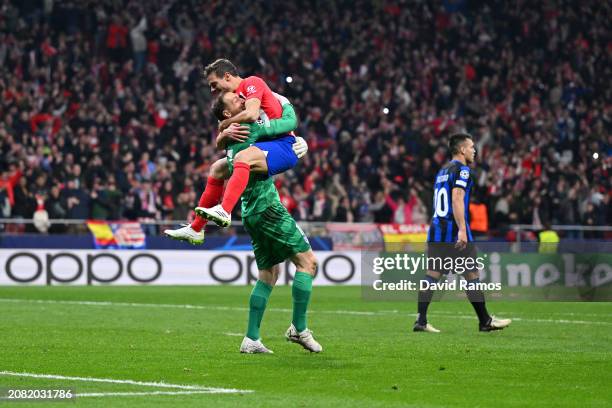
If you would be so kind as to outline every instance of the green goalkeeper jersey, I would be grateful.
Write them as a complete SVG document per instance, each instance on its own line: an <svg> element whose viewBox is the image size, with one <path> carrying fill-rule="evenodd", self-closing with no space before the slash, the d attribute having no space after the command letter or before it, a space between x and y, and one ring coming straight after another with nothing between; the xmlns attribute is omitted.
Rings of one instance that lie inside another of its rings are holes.
<svg viewBox="0 0 612 408"><path fill-rule="evenodd" d="M251 123L242 123L241 125L249 127L249 135L247 141L229 143L226 147L227 157L230 173L233 173L234 165L234 157L241 151L249 147L259 140L266 138L271 138L284 135L294 130L297 126L297 118L294 110L291 104L285 103L283 106L282 118L265 121L258 121ZM275 202L280 203L280 199L277 191L273 183L273 179L266 174L261 174L251 173L248 184L241 197L241 213L243 218L252 215L263 212Z"/></svg>

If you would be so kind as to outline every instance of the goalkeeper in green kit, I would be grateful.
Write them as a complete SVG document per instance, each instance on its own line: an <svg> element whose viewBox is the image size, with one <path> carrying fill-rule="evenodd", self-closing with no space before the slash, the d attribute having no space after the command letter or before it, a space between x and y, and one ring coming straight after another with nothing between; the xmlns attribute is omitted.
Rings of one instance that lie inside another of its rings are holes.
<svg viewBox="0 0 612 408"><path fill-rule="evenodd" d="M254 164L255 169L260 170L251 175L247 186L241 197L241 212L244 226L251 238L259 275L250 297L247 333L242 342L240 349L241 353L272 353L262 342L260 336L260 327L267 302L280 273L280 264L289 258L297 270L292 285L293 315L292 323L286 333L287 339L300 345L312 352L321 352L322 348L306 325L306 315L312 289L312 282L317 266L317 262L306 236L282 204L272 180L267 174L266 159ZM249 135L247 140L243 142L229 141L225 146L227 153L227 159L230 175L234 169L234 159L238 153L263 139L285 134L295 129L297 125L296 115L290 103L284 99L282 117L264 122L244 123L240 125L248 127ZM219 121L233 117L245 109L244 100L234 93L227 91L218 97L213 106L213 113Z"/></svg>

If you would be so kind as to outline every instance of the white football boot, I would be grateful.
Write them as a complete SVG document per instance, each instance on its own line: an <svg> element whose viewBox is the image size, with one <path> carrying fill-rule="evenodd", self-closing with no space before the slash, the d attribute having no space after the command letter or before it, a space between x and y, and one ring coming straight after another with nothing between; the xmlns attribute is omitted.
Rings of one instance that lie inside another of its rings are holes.
<svg viewBox="0 0 612 408"><path fill-rule="evenodd" d="M231 224L231 215L226 212L220 204L211 208L197 207L195 209L195 213L199 216L211 221L212 221L219 226L225 228L229 227Z"/></svg>
<svg viewBox="0 0 612 408"><path fill-rule="evenodd" d="M193 245L199 245L203 244L205 236L204 235L204 228L199 232L194 231L189 224L185 224L184 226L178 229L173 230L169 229L164 230L164 234L169 237L176 240L189 242Z"/></svg>
<svg viewBox="0 0 612 408"><path fill-rule="evenodd" d="M413 330L415 332L421 332L436 333L440 333L440 330L436 329L435 327L428 323L424 325L419 324L418 321L414 323Z"/></svg>
<svg viewBox="0 0 612 408"><path fill-rule="evenodd" d="M310 330L306 329L299 333L292 323L287 330L285 335L287 340L301 345L305 349L312 352L317 353L321 352L323 349L321 345L315 340Z"/></svg>
<svg viewBox="0 0 612 408"><path fill-rule="evenodd" d="M245 336L241 344L240 349L240 353L254 354L263 353L273 354L273 351L265 347L261 341L261 339L256 340L256 341L249 338Z"/></svg>
<svg viewBox="0 0 612 408"><path fill-rule="evenodd" d="M499 330L503 329L511 324L512 320L510 319L504 319L496 318L495 316L491 316L491 320L488 324L483 326L479 326L479 331L487 332L492 331Z"/></svg>

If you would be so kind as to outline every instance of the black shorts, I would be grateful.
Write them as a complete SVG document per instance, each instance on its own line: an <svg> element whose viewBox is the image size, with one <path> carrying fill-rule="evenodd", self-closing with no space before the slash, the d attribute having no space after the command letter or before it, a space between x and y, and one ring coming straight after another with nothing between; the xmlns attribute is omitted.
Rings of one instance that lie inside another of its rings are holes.
<svg viewBox="0 0 612 408"><path fill-rule="evenodd" d="M468 242L466 247L460 250L455 247L455 243L432 242L428 242L427 251L427 270L438 272L444 274L455 273L460 275L471 272L479 272L483 268L482 260L477 260L477 249L473 242Z"/></svg>

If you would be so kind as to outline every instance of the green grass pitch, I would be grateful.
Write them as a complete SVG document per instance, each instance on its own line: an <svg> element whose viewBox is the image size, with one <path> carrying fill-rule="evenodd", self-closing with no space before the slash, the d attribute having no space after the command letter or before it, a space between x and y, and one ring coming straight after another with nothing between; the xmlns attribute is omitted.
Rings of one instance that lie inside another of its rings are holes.
<svg viewBox="0 0 612 408"><path fill-rule="evenodd" d="M246 324L249 287L0 287L0 388L74 388L77 393L100 393L100 396L77 397L75 402L11 403L0 401L0 406L97 407L236 407L475 407L610 406L612 399L612 303L563 303L491 302L488 309L497 315L516 319L506 331L479 334L471 306L467 302L438 302L431 305L430 321L443 332L437 335L411 332L416 305L406 302L365 302L358 287L314 287L309 325L324 348L322 355L311 354L283 339L291 317L291 297L289 287L275 288L262 325L263 340L275 355L240 355L238 350ZM253 392L156 395L151 392L182 392L186 390L142 385L139 381L244 390ZM11 376L7 372L135 381L130 384ZM116 395L136 392L142 395Z"/></svg>

